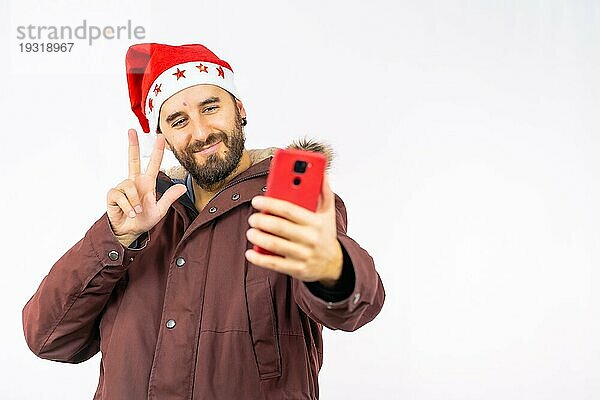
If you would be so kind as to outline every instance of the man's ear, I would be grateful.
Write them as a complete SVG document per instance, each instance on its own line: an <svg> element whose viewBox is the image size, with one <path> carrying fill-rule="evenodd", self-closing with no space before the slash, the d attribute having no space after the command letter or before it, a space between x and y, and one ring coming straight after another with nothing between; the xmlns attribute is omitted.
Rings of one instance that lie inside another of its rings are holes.
<svg viewBox="0 0 600 400"><path fill-rule="evenodd" d="M160 121L159 119L158 125L156 131L157 134L162 134L165 140L165 146L168 150L172 152L172 147L168 141L166 137L162 132L160 128Z"/></svg>
<svg viewBox="0 0 600 400"><path fill-rule="evenodd" d="M240 100L236 98L235 100L236 106L237 106L240 113L241 118L246 118L246 112L244 108L243 104Z"/></svg>
<svg viewBox="0 0 600 400"><path fill-rule="evenodd" d="M173 152L172 147L166 138L162 132L158 132L158 134L159 134L163 135L163 136L165 140L165 149L166 147L169 151Z"/></svg>

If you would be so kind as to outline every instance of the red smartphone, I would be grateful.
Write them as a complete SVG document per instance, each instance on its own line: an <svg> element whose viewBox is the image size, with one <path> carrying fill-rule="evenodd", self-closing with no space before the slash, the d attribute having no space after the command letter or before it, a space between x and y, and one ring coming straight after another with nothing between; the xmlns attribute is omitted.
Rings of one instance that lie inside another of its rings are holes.
<svg viewBox="0 0 600 400"><path fill-rule="evenodd" d="M267 180L267 189L264 195L288 201L303 207L311 211L316 211L321 190L326 163L326 159L324 155L320 153L308 151L292 149L277 149L274 155ZM271 252L254 245L254 250L260 253L270 255L275 255Z"/></svg>

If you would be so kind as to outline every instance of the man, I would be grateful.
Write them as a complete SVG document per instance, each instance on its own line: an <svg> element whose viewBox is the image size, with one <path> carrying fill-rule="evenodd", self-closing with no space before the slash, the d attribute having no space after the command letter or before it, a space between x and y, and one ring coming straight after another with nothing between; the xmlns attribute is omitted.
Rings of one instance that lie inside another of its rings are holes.
<svg viewBox="0 0 600 400"><path fill-rule="evenodd" d="M230 66L202 45L171 46L153 43L131 46L125 58L131 105L144 131L158 134L146 172L141 172L138 139L135 130L129 130L129 176L107 193L107 210L75 245L55 263L23 310L24 333L29 347L39 357L62 362L81 363L101 351L100 377L95 399L318 399L318 372L323 362L321 327L354 331L378 315L386 294L369 254L346 235L346 211L342 200L332 192L325 177L316 213L287 202L262 196L271 159L270 151L245 150L243 129L247 115L237 95ZM182 166L165 172L159 170L165 145L172 151ZM260 254L251 249L254 244L281 256Z"/></svg>

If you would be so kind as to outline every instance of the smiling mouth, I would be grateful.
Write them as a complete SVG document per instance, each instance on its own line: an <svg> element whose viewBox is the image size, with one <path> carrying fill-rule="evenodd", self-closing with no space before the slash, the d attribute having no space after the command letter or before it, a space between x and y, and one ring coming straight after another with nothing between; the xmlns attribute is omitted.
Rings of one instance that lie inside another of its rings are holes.
<svg viewBox="0 0 600 400"><path fill-rule="evenodd" d="M206 151L218 145L222 141L218 141L214 143L207 146L205 146L199 150L194 153L201 153Z"/></svg>

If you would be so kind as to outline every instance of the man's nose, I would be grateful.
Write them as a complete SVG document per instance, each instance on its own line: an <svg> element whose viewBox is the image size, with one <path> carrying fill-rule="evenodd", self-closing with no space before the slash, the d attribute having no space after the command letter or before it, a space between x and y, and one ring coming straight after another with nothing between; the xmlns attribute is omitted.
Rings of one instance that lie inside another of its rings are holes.
<svg viewBox="0 0 600 400"><path fill-rule="evenodd" d="M195 121L193 125L193 130L192 134L194 139L200 141L204 141L210 135L211 131L209 126L201 121Z"/></svg>

